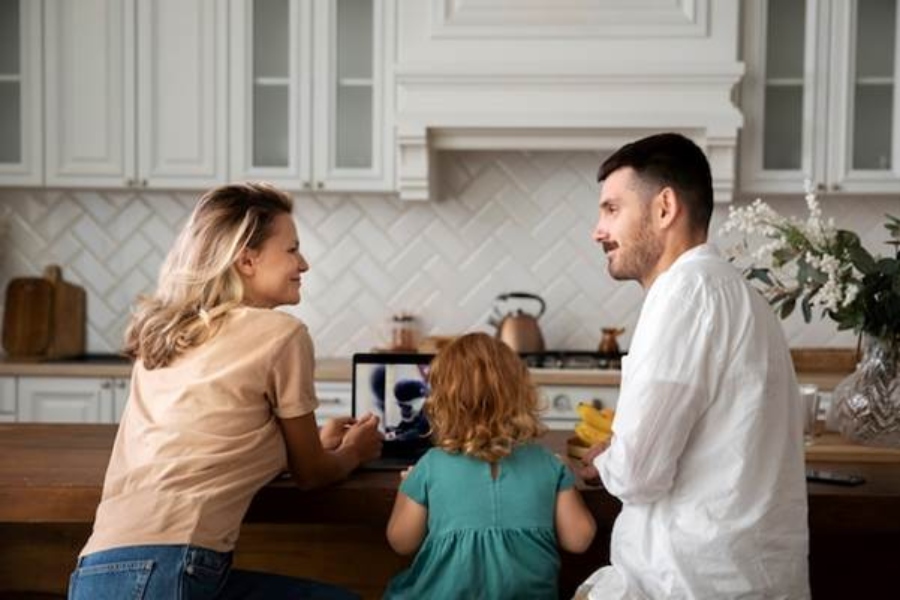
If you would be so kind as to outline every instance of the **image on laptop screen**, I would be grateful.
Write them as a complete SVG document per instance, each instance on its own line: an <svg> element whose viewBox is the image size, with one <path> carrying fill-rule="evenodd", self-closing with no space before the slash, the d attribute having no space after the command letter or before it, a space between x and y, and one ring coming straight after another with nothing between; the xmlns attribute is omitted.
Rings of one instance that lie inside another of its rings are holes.
<svg viewBox="0 0 900 600"><path fill-rule="evenodd" d="M386 445L392 444L415 446L428 443L429 424L422 408L429 393L428 376L429 364L434 355L426 354L376 354L355 354L353 358L353 413L356 418L370 411L380 418L380 428L385 437Z"/></svg>

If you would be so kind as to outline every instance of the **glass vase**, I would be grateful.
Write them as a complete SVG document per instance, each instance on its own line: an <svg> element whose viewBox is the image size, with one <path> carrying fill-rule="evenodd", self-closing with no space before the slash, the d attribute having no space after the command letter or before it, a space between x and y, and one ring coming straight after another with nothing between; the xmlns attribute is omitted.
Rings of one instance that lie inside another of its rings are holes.
<svg viewBox="0 0 900 600"><path fill-rule="evenodd" d="M865 337L863 355L855 371L842 381L834 390L831 411L842 435L853 442L871 446L900 447L900 340Z"/></svg>

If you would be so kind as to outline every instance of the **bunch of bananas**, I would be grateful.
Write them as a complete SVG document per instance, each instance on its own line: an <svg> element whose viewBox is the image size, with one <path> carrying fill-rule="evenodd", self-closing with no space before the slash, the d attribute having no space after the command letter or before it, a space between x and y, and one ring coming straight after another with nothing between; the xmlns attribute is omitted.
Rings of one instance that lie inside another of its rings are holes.
<svg viewBox="0 0 900 600"><path fill-rule="evenodd" d="M601 442L608 442L612 434L612 424L615 414L614 410L607 408L599 409L590 404L581 402L577 405L576 409L582 420L575 426L575 433L579 440L587 446L592 446Z"/></svg>

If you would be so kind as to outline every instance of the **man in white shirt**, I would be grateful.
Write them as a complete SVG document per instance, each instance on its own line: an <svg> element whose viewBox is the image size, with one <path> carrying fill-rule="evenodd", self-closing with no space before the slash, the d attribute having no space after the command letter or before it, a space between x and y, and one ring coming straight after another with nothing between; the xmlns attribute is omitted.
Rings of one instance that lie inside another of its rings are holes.
<svg viewBox="0 0 900 600"><path fill-rule="evenodd" d="M596 599L629 598L651 599L808 598L808 531L801 406L789 350L772 308L706 240L713 206L711 176L708 161L696 144L678 134L659 134L624 146L601 165L598 178L603 184L594 238L607 254L609 273L618 280L637 280L647 293L627 356L623 359L621 387L610 445L594 448L584 460L583 477L599 476L607 490L623 502L611 536L611 565L598 570L579 589L578 597Z"/></svg>

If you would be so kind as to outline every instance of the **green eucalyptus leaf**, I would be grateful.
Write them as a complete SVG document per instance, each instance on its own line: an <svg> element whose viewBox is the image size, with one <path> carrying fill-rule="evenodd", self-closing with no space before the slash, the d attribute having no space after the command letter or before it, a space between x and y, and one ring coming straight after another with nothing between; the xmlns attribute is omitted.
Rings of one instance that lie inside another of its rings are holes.
<svg viewBox="0 0 900 600"><path fill-rule="evenodd" d="M793 248L782 247L774 251L772 255L776 266L784 265L794 259L799 255L799 251Z"/></svg>
<svg viewBox="0 0 900 600"><path fill-rule="evenodd" d="M751 280L758 280L764 283L769 286L773 286L774 284L770 276L769 277L770 270L767 268L750 268L746 274L746 279Z"/></svg>
<svg viewBox="0 0 900 600"><path fill-rule="evenodd" d="M838 247L861 247L860 237L854 232L842 229L838 229L835 233L835 237Z"/></svg>
<svg viewBox="0 0 900 600"><path fill-rule="evenodd" d="M885 228L890 232L892 238L896 239L900 239L900 218L895 217L891 215L885 215L889 221L885 224Z"/></svg>
<svg viewBox="0 0 900 600"><path fill-rule="evenodd" d="M817 288L824 284L828 281L828 275L824 272L818 269L814 269L811 274L811 280L817 284Z"/></svg>
<svg viewBox="0 0 900 600"><path fill-rule="evenodd" d="M798 269L796 277L797 278L797 282L800 287L805 287L810 279L811 275L812 268L805 260L801 259L798 263Z"/></svg>
<svg viewBox="0 0 900 600"><path fill-rule="evenodd" d="M810 323L812 319L812 307L810 301L808 297L804 297L801 302L801 307L803 318L806 323Z"/></svg>
<svg viewBox="0 0 900 600"><path fill-rule="evenodd" d="M883 258L877 261L876 265L879 272L885 275L890 276L897 274L900 270L900 261L888 258Z"/></svg>
<svg viewBox="0 0 900 600"><path fill-rule="evenodd" d="M874 273L878 270L874 257L864 248L858 244L848 249L849 256L853 266L866 276Z"/></svg>
<svg viewBox="0 0 900 600"><path fill-rule="evenodd" d="M790 316L795 308L796 302L796 297L791 297L786 299L783 303L780 308L780 318L784 319Z"/></svg>

